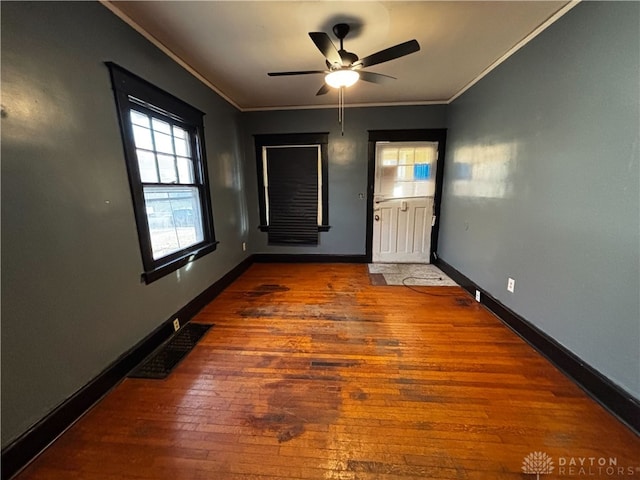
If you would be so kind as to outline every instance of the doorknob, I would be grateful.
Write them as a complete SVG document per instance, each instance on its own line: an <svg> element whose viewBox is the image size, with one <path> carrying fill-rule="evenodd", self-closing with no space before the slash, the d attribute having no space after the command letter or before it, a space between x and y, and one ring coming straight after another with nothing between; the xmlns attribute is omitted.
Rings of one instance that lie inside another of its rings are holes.
<svg viewBox="0 0 640 480"><path fill-rule="evenodd" d="M375 221L379 221L380 220L380 216L376 214L374 217Z"/></svg>

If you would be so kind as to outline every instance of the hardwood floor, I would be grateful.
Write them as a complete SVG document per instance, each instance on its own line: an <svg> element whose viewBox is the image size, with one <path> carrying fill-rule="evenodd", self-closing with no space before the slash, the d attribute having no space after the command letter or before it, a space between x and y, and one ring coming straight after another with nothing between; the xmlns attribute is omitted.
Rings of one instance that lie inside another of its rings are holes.
<svg viewBox="0 0 640 480"><path fill-rule="evenodd" d="M126 379L17 477L26 479L344 479L514 479L537 478L522 472L523 459L533 451L550 455L555 470L539 478L640 478L640 439L590 398L459 287L416 288L430 295L403 288L370 286L365 265L298 264L255 264L193 320L216 324L192 352L166 380Z"/></svg>

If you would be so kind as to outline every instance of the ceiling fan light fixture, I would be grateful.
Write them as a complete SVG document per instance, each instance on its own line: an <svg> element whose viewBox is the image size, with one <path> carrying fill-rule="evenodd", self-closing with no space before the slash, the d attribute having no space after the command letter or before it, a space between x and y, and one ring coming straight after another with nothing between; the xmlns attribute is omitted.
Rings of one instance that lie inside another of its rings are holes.
<svg viewBox="0 0 640 480"><path fill-rule="evenodd" d="M349 87L356 83L360 77L359 73L353 70L347 69L339 69L341 70L336 70L329 73L325 76L325 82L330 86L334 88Z"/></svg>

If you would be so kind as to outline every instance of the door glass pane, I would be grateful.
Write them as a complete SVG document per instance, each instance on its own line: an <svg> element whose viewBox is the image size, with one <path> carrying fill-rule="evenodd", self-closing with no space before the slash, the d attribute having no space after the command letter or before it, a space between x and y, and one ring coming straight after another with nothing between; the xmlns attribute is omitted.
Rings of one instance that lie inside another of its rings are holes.
<svg viewBox="0 0 640 480"><path fill-rule="evenodd" d="M154 260L161 258L201 242L204 240L202 221L202 216L199 192L196 187L172 186L166 186L158 187L144 187L145 204Z"/></svg>
<svg viewBox="0 0 640 480"><path fill-rule="evenodd" d="M399 149L399 156L398 158L399 164L404 165L410 165L414 163L414 158L415 148L403 148Z"/></svg>
<svg viewBox="0 0 640 480"><path fill-rule="evenodd" d="M413 174L414 172L414 167L412 166L399 166L397 170L397 175L396 180L401 181L412 181L414 178Z"/></svg>
<svg viewBox="0 0 640 480"><path fill-rule="evenodd" d="M415 150L415 163L420 164L430 163L434 162L437 158L437 144L431 146L417 147Z"/></svg>
<svg viewBox="0 0 640 480"><path fill-rule="evenodd" d="M430 171L431 165L426 163L422 164L415 163L413 170L413 176L416 181L428 180L430 177Z"/></svg>
<svg viewBox="0 0 640 480"><path fill-rule="evenodd" d="M385 167L387 166L381 168L380 177L380 184L376 194L381 195L385 197L389 197L393 196L393 190L397 174L398 167Z"/></svg>
<svg viewBox="0 0 640 480"><path fill-rule="evenodd" d="M398 163L398 148L385 147L381 152L382 158L382 166L396 166Z"/></svg>

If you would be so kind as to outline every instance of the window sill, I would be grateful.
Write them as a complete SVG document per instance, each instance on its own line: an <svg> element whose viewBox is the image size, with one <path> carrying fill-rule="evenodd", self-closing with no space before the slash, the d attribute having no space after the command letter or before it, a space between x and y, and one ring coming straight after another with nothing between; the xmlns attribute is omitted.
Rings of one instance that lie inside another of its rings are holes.
<svg viewBox="0 0 640 480"><path fill-rule="evenodd" d="M220 242L217 241L207 244L178 258L172 260L167 263L160 265L156 268L142 273L140 280L146 284L149 284L171 273L193 261L198 259L215 250Z"/></svg>
<svg viewBox="0 0 640 480"><path fill-rule="evenodd" d="M331 226L327 225L319 225L318 228L318 232L327 232L330 230ZM269 226L267 225L259 225L258 228L261 232L268 232L269 230Z"/></svg>

